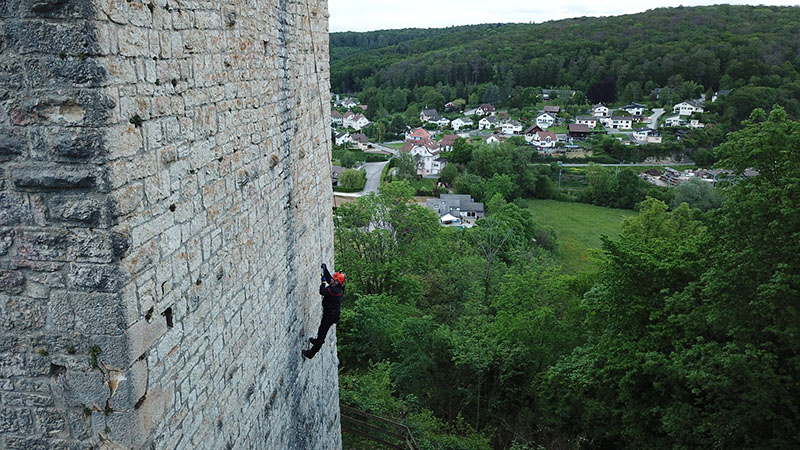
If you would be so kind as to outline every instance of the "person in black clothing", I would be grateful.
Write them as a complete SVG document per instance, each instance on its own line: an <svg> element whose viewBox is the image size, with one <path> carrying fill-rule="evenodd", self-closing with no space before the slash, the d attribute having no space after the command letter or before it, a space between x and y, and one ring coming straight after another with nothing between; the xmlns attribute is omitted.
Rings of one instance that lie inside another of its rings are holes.
<svg viewBox="0 0 800 450"><path fill-rule="evenodd" d="M335 272L332 276L329 272L325 264L322 265L323 274L319 292L323 296L322 300L323 314L316 338L310 338L309 341L313 345L310 349L301 351L304 358L311 359L317 354L323 344L328 331L331 326L339 321L342 298L344 293L345 275L340 272Z"/></svg>

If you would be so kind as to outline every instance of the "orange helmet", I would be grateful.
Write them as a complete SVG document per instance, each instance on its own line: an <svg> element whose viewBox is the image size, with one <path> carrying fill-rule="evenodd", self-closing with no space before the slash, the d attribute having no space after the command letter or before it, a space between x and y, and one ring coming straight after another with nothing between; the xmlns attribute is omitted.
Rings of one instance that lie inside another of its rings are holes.
<svg viewBox="0 0 800 450"><path fill-rule="evenodd" d="M335 272L332 276L332 278L336 280L342 285L346 284L345 283L345 274L341 272Z"/></svg>

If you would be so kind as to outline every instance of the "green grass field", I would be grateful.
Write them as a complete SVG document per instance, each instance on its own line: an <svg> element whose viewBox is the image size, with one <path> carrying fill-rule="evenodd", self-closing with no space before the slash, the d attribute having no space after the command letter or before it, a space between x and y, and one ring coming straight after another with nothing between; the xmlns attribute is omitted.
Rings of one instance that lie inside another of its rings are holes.
<svg viewBox="0 0 800 450"><path fill-rule="evenodd" d="M573 274L593 270L595 266L591 259L590 249L598 249L602 246L600 236L604 234L613 238L618 237L621 227L622 219L637 214L635 211L615 209L595 206L581 203L563 202L552 200L527 200L527 204L537 222L555 229L560 253L565 272Z"/></svg>

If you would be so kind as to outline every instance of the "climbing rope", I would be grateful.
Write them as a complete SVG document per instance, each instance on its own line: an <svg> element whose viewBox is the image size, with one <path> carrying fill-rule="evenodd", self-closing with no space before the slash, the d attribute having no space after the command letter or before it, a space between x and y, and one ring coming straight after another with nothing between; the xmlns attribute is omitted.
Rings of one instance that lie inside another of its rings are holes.
<svg viewBox="0 0 800 450"><path fill-rule="evenodd" d="M324 222L324 217L320 212L320 206L319 185L320 175L317 169L318 151L313 152L312 163L315 175L314 179L317 216L317 220L318 238L320 250L320 255L324 258L323 254L324 250L322 244L322 226ZM322 88L317 61L317 51L314 39L309 2L305 0L306 12L306 23L311 44L314 67L314 75L316 82L318 94L322 92ZM325 116L325 108L322 100L322 96L318 95L320 106L320 115L323 120ZM329 174L332 170L331 154L326 152L326 158ZM306 74L306 79L311 80L309 72L309 65L304 63ZM327 143L327 136L325 140Z"/></svg>

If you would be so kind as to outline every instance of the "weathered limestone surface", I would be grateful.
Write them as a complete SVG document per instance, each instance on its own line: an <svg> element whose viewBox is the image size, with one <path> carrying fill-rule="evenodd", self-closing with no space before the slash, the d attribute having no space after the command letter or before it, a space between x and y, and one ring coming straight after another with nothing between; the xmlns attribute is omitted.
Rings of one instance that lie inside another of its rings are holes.
<svg viewBox="0 0 800 450"><path fill-rule="evenodd" d="M298 350L315 331L321 314L317 292L318 264L332 260L327 4L325 0L0 0L0 381L0 449L156 448L161 449L340 449L336 347L327 343L314 361L303 362Z"/></svg>

